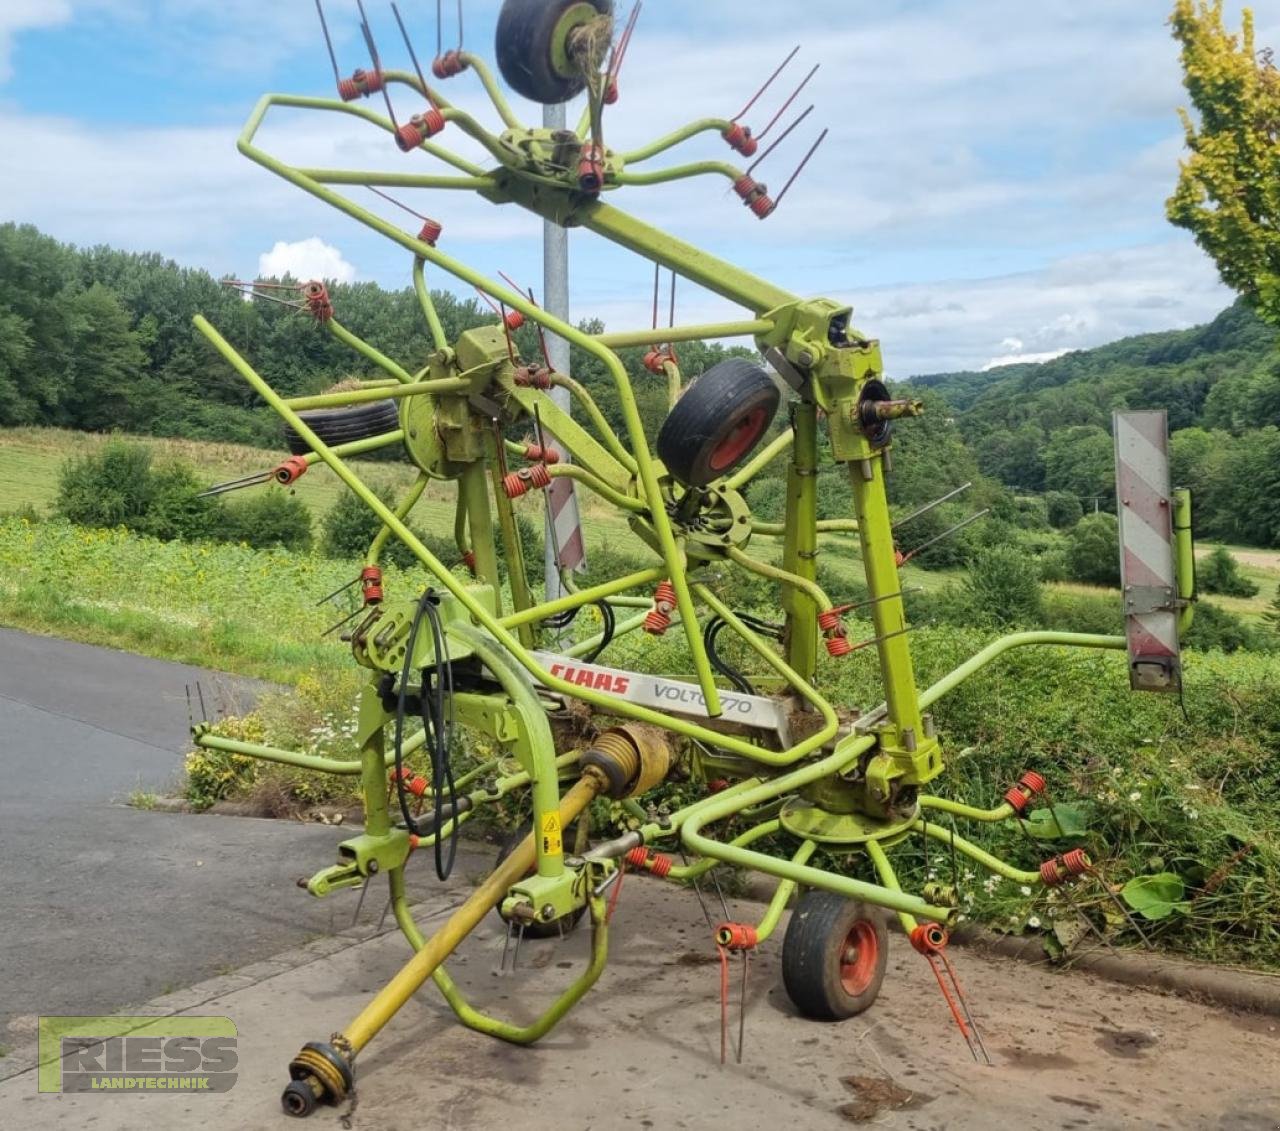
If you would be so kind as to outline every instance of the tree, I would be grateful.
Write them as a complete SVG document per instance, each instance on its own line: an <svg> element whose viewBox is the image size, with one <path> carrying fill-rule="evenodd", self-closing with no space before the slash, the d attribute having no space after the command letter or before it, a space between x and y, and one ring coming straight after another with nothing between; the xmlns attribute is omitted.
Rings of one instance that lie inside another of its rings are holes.
<svg viewBox="0 0 1280 1131"><path fill-rule="evenodd" d="M1263 614L1263 620L1276 632L1280 635L1280 586L1278 586L1276 593L1267 610Z"/></svg>
<svg viewBox="0 0 1280 1131"><path fill-rule="evenodd" d="M1237 561L1225 547L1219 545L1198 562L1196 570L1197 586L1203 593L1242 597L1253 597L1258 591L1258 585L1242 574Z"/></svg>
<svg viewBox="0 0 1280 1131"><path fill-rule="evenodd" d="M1072 578L1078 581L1101 585L1118 585L1120 580L1118 519L1107 512L1084 517L1072 530L1067 555L1067 562Z"/></svg>
<svg viewBox="0 0 1280 1131"><path fill-rule="evenodd" d="M1114 498L1114 457L1112 440L1104 428L1094 425L1078 425L1053 432L1044 452L1046 486L1050 489L1066 492L1081 498L1100 497L1108 501Z"/></svg>
<svg viewBox="0 0 1280 1131"><path fill-rule="evenodd" d="M1192 232L1198 244L1213 258L1224 282L1244 296L1269 321L1280 323L1280 78L1269 50L1255 50L1252 13L1246 8L1239 38L1224 27L1222 0L1177 0L1170 21L1175 39L1180 42L1184 83L1199 121L1180 110L1189 156L1181 162L1178 186L1166 204L1169 221Z"/></svg>
<svg viewBox="0 0 1280 1131"><path fill-rule="evenodd" d="M1083 510L1079 499L1074 495L1058 491L1045 494L1045 500L1048 522L1054 529L1070 529L1083 517Z"/></svg>
<svg viewBox="0 0 1280 1131"><path fill-rule="evenodd" d="M980 550L971 562L963 585L974 613L982 620L1000 625L1027 624L1037 622L1042 612L1042 596L1036 559L1019 548L1009 545L995 545Z"/></svg>

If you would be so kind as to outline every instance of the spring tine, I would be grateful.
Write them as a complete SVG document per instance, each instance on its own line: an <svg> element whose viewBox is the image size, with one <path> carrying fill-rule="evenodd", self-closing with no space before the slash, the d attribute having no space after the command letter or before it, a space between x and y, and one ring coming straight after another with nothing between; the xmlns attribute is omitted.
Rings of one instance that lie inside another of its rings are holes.
<svg viewBox="0 0 1280 1131"><path fill-rule="evenodd" d="M672 268L671 277L669 312L669 328L674 328L674 323L676 296L676 284L677 276L676 271Z"/></svg>
<svg viewBox="0 0 1280 1131"><path fill-rule="evenodd" d="M1140 937L1147 950L1155 950L1155 945L1138 924L1136 920L1106 881L1100 870L1095 864L1094 870L1098 877L1100 885L1109 898Z"/></svg>
<svg viewBox="0 0 1280 1131"><path fill-rule="evenodd" d="M506 272L499 270L499 274L517 293L526 294L531 304L535 307L539 306L532 286L525 292ZM540 323L536 323L536 328L539 336L540 346L544 361L549 370L554 368L551 361L544 328Z"/></svg>
<svg viewBox="0 0 1280 1131"><path fill-rule="evenodd" d="M190 684L185 684L184 687L186 698L188 716L189 728L194 727L194 721L192 711Z"/></svg>
<svg viewBox="0 0 1280 1131"><path fill-rule="evenodd" d="M728 1027L728 1002L729 964L728 953L724 947L717 946L720 964L720 989L721 1021L720 1062L722 1066L727 1062Z"/></svg>
<svg viewBox="0 0 1280 1131"><path fill-rule="evenodd" d="M458 29L459 33L457 51L461 52L463 44L463 33L464 29L463 12L463 0L457 0Z"/></svg>
<svg viewBox="0 0 1280 1131"><path fill-rule="evenodd" d="M437 32L437 48L436 57L438 58L443 54L442 39L442 0L436 0Z"/></svg>
<svg viewBox="0 0 1280 1131"><path fill-rule="evenodd" d="M197 494L200 498L213 496L244 488L268 481L273 477L273 471L266 471L257 473L234 480L215 485Z"/></svg>
<svg viewBox="0 0 1280 1131"><path fill-rule="evenodd" d="M980 511L958 523L913 549L905 555L901 564L905 564L924 550L945 538L951 536L991 512L988 507Z"/></svg>
<svg viewBox="0 0 1280 1131"><path fill-rule="evenodd" d="M381 933L388 913L391 909L392 905L392 899L388 897L383 910L380 916L377 928L377 933Z"/></svg>
<svg viewBox="0 0 1280 1131"><path fill-rule="evenodd" d="M773 207L770 211L775 211L790 188L798 178L809 161L828 135L829 129L824 129L802 160L796 169L775 198Z"/></svg>
<svg viewBox="0 0 1280 1131"><path fill-rule="evenodd" d="M987 1066L992 1066L993 1063L986 1048L978 1026L971 1011L966 997L960 985L954 968L946 954L940 952L938 956L946 969L976 1046L981 1052ZM976 1051L974 1056L977 1061Z"/></svg>
<svg viewBox="0 0 1280 1131"><path fill-rule="evenodd" d="M755 136L758 141L764 138L783 115L809 82L820 67L820 64L815 64L805 77L766 126Z"/></svg>
<svg viewBox="0 0 1280 1131"><path fill-rule="evenodd" d="M923 586L912 586L893 593L883 595L879 597L837 606L834 611L842 613L880 603L884 601L902 597L910 593L923 592Z"/></svg>
<svg viewBox="0 0 1280 1131"><path fill-rule="evenodd" d="M315 4L334 74L335 83L341 82L340 70L322 6L322 0L315 0Z"/></svg>
<svg viewBox="0 0 1280 1131"><path fill-rule="evenodd" d="M419 212L392 196L382 191L374 186L370 185L365 187L370 191L380 197L409 214L425 222L429 222L431 218Z"/></svg>
<svg viewBox="0 0 1280 1131"><path fill-rule="evenodd" d="M199 679L195 683L202 721L208 722L207 713L203 697L202 689Z"/></svg>
<svg viewBox="0 0 1280 1131"><path fill-rule="evenodd" d="M660 281L660 264L655 261L654 268L653 299L652 306L652 329L656 330L658 321L658 312Z"/></svg>
<svg viewBox="0 0 1280 1131"><path fill-rule="evenodd" d="M352 928L358 923L359 917L372 876L372 873L366 877L364 884L362 885L359 897L351 923Z"/></svg>
<svg viewBox="0 0 1280 1131"><path fill-rule="evenodd" d="M358 616L365 611L363 607L357 609L349 615L343 618L327 629L321 634L322 638L329 635Z"/></svg>
<svg viewBox="0 0 1280 1131"><path fill-rule="evenodd" d="M516 358L511 330L507 323L507 310L505 304L501 302L499 312L504 333L510 362L515 366Z"/></svg>
<svg viewBox="0 0 1280 1131"><path fill-rule="evenodd" d="M618 41L613 48L606 71L607 81L616 81L620 71L643 4L643 0L637 0L631 11L626 25Z"/></svg>
<svg viewBox="0 0 1280 1131"><path fill-rule="evenodd" d="M367 18L362 0L357 0L357 4L361 18L361 30L371 57L376 75L381 79L383 74L380 58L369 22ZM394 128L398 130L398 123L392 105L386 82L379 81L390 120Z"/></svg>
<svg viewBox="0 0 1280 1131"><path fill-rule="evenodd" d="M742 950L742 978L740 994L739 1024L738 1041L736 1056L736 1063L741 1064L743 1059L743 1051L745 1031L745 1010L747 999L749 960L749 951Z"/></svg>
<svg viewBox="0 0 1280 1131"><path fill-rule="evenodd" d="M972 482L966 482L961 486L926 504L902 518L892 524L892 529L896 529L910 522L964 492L972 486Z"/></svg>
<svg viewBox="0 0 1280 1131"><path fill-rule="evenodd" d="M797 117L771 145L767 147L764 151L747 170L748 175L754 172L782 143L804 120L815 108L812 104Z"/></svg>
<svg viewBox="0 0 1280 1131"><path fill-rule="evenodd" d="M920 626L918 625L912 625L897 631L870 638L852 646L849 653L858 651L892 638L910 633Z"/></svg>
<svg viewBox="0 0 1280 1131"><path fill-rule="evenodd" d="M730 119L731 122L737 122L749 111L800 50L800 45L797 45L765 82L737 115Z"/></svg>
<svg viewBox="0 0 1280 1131"><path fill-rule="evenodd" d="M319 607L328 602L342 593L359 584L361 578L357 577L343 585L317 602L315 607Z"/></svg>
<svg viewBox="0 0 1280 1131"><path fill-rule="evenodd" d="M516 939L516 943L513 955L512 964L513 973L518 967L518 959L521 946L524 935L525 925L522 919L519 924Z"/></svg>
<svg viewBox="0 0 1280 1131"><path fill-rule="evenodd" d="M393 0L391 7L415 71L423 89L423 94L434 109L435 103L426 80L397 4Z"/></svg>
<svg viewBox="0 0 1280 1131"><path fill-rule="evenodd" d="M507 920L503 951L500 962L499 973L505 973L506 969L506 961L511 939L513 924L511 920Z"/></svg>

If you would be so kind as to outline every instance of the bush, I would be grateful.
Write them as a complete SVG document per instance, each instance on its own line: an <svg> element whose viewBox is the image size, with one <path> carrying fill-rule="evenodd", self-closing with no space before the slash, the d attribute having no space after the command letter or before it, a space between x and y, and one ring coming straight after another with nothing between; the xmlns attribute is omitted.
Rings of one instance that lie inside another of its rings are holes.
<svg viewBox="0 0 1280 1131"><path fill-rule="evenodd" d="M1042 597L1036 561L1016 546L992 546L979 551L970 562L968 574L963 583L964 590L970 599L976 622L1001 625L1030 624L1041 620Z"/></svg>
<svg viewBox="0 0 1280 1131"><path fill-rule="evenodd" d="M1216 649L1229 653L1241 650L1252 651L1267 651L1276 648L1276 642L1266 630L1250 625L1237 615L1209 602L1202 601L1197 603L1192 625L1181 641L1186 648L1202 650Z"/></svg>
<svg viewBox="0 0 1280 1131"><path fill-rule="evenodd" d="M1083 511L1079 498L1067 492L1050 491L1044 497L1049 525L1057 529L1069 529L1077 524L1083 516Z"/></svg>
<svg viewBox="0 0 1280 1131"><path fill-rule="evenodd" d="M1218 546L1196 563L1196 580L1198 589L1205 593L1239 597L1252 597L1258 593L1260 587L1242 574L1237 561L1225 547Z"/></svg>
<svg viewBox="0 0 1280 1131"><path fill-rule="evenodd" d="M1067 581L1071 576L1070 567L1067 554L1064 549L1055 549L1045 552L1039 559L1039 573L1041 581L1048 583Z"/></svg>
<svg viewBox="0 0 1280 1131"><path fill-rule="evenodd" d="M154 487L151 469L151 452L147 447L112 438L95 453L65 461L61 471L55 509L57 514L78 525L105 528L123 526L134 529L143 521L151 503Z"/></svg>
<svg viewBox="0 0 1280 1131"><path fill-rule="evenodd" d="M191 469L185 464L175 463L151 472L150 500L144 514L131 525L139 532L163 540L217 539L225 526L226 518L222 503L215 497L198 497L202 488Z"/></svg>
<svg viewBox="0 0 1280 1131"><path fill-rule="evenodd" d="M1114 515L1103 512L1083 518L1071 532L1067 555L1068 566L1072 578L1077 581L1108 586L1119 586L1120 580L1118 521Z"/></svg>
<svg viewBox="0 0 1280 1131"><path fill-rule="evenodd" d="M244 543L255 548L278 546L293 550L308 550L312 543L311 518L306 506L294 496L279 488L270 488L260 494L225 507L221 534L224 540Z"/></svg>

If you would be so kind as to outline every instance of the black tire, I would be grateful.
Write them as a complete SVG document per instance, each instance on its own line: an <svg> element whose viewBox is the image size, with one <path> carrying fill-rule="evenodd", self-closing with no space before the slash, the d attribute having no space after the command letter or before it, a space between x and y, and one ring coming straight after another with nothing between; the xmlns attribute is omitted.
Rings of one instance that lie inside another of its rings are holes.
<svg viewBox="0 0 1280 1131"><path fill-rule="evenodd" d="M524 931L524 937L538 939L553 938L570 934L578 925L586 909L582 907L555 921L526 923ZM509 834L500 847L495 863L495 867L501 864L531 831L532 822ZM573 822L563 832L564 841L567 846L573 846L577 835L577 823ZM501 913L500 904L495 910L504 923L508 923L508 918Z"/></svg>
<svg viewBox="0 0 1280 1131"><path fill-rule="evenodd" d="M656 440L656 452L671 475L686 486L703 487L726 474L745 461L768 430L782 398L778 386L765 370L745 358L728 358L711 367L689 386L665 420Z"/></svg>
<svg viewBox="0 0 1280 1131"><path fill-rule="evenodd" d="M332 446L382 435L400 428L398 407L394 400L387 399L338 408L302 411L297 414L325 444ZM310 445L290 426L284 425L284 438L289 451L295 455L305 455L311 451Z"/></svg>
<svg viewBox="0 0 1280 1131"><path fill-rule="evenodd" d="M564 15L579 3L590 3L602 16L613 12L613 0L505 0L498 19L495 41L495 53L500 71L508 85L524 97L542 104L553 104L569 101L585 88L585 79L582 75L565 76L554 67L552 54L553 38L557 26Z"/></svg>
<svg viewBox="0 0 1280 1131"><path fill-rule="evenodd" d="M789 923L783 944L782 967L784 988L801 1016L822 1021L841 1021L868 1010L878 996L886 971L888 938L883 916L874 908L829 892L809 891L801 897Z"/></svg>

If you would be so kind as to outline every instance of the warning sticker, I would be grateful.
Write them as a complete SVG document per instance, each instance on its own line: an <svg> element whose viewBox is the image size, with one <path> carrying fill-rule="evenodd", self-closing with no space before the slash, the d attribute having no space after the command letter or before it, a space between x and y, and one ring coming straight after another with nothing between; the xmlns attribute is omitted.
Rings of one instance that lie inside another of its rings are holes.
<svg viewBox="0 0 1280 1131"><path fill-rule="evenodd" d="M558 811L553 811L544 815L541 820L542 850L543 855L562 855L562 842L560 817Z"/></svg>

